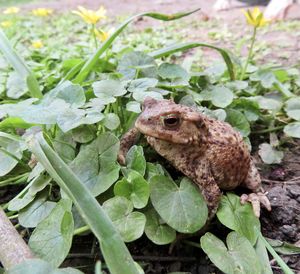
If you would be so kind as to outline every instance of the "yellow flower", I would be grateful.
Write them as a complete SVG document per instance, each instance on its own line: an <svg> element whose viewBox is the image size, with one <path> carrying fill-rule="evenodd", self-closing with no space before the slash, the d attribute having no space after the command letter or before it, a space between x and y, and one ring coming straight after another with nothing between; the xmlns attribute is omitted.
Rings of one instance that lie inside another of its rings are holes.
<svg viewBox="0 0 300 274"><path fill-rule="evenodd" d="M263 14L258 7L255 7L251 12L250 10L244 11L243 9L243 12L247 20L247 23L255 27L260 27L265 26L268 22L269 21L265 19Z"/></svg>
<svg viewBox="0 0 300 274"><path fill-rule="evenodd" d="M36 8L38 9L33 9L32 12L35 16L39 16L43 17L51 15L53 12L53 10L52 9L44 8Z"/></svg>
<svg viewBox="0 0 300 274"><path fill-rule="evenodd" d="M75 14L80 16L86 23L91 24L96 24L100 19L104 19L106 18L105 13L106 15L106 11L104 7L102 6L96 11L90 10L85 8L81 6L78 6L78 11L71 11Z"/></svg>
<svg viewBox="0 0 300 274"><path fill-rule="evenodd" d="M97 30L98 29L94 29L94 32L97 38L102 42L104 42L111 34L114 30L115 29L111 29L107 32L101 29Z"/></svg>
<svg viewBox="0 0 300 274"><path fill-rule="evenodd" d="M1 27L6 28L10 27L12 24L12 22L10 21L3 21L0 23Z"/></svg>
<svg viewBox="0 0 300 274"><path fill-rule="evenodd" d="M10 7L6 9L2 12L5 14L15 14L19 12L20 10L20 8L16 7Z"/></svg>
<svg viewBox="0 0 300 274"><path fill-rule="evenodd" d="M36 49L39 49L43 47L44 46L42 42L43 41L37 40L36 40L32 42L31 46Z"/></svg>

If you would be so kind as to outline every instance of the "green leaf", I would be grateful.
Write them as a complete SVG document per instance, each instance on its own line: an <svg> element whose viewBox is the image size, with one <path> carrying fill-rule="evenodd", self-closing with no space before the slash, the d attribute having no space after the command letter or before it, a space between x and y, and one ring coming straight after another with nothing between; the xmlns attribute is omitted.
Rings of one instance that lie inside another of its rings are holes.
<svg viewBox="0 0 300 274"><path fill-rule="evenodd" d="M227 247L225 245L222 241L212 234L208 232L200 239L201 246L203 250L208 256L211 261L223 272L227 274L234 274L238 273L249 274L255 273L260 274L262 270L257 256L254 249L248 240L244 237L236 232L232 232L228 234L226 241Z"/></svg>
<svg viewBox="0 0 300 274"><path fill-rule="evenodd" d="M192 233L198 231L206 222L208 212L206 204L201 194L194 184L189 180L186 177L182 179L179 187L168 177L160 175L152 177L150 181L151 193L150 195L152 204L158 213L167 224L179 232L186 233Z"/></svg>
<svg viewBox="0 0 300 274"><path fill-rule="evenodd" d="M14 129L18 128L27 129L34 126L34 124L27 123L22 119L18 117L8 117L0 122L0 130L6 130L12 128Z"/></svg>
<svg viewBox="0 0 300 274"><path fill-rule="evenodd" d="M111 221L107 216L97 201L79 179L46 142L40 133L39 135L28 137L27 142L29 148L38 160L45 168L50 175L72 200L76 206L80 214L100 242L100 247L106 263L109 269L112 274L138 274L140 273L135 265L133 260L126 246Z"/></svg>
<svg viewBox="0 0 300 274"><path fill-rule="evenodd" d="M211 100L214 106L224 108L228 106L232 101L234 96L232 91L229 89L223 86L213 86L211 93Z"/></svg>
<svg viewBox="0 0 300 274"><path fill-rule="evenodd" d="M114 191L115 195L122 196L123 196L130 200L133 204L135 208L139 208L139 209L144 207L147 205L150 194L150 189L148 184L146 180L137 172L133 170L128 170L126 177L116 183L114 187Z"/></svg>
<svg viewBox="0 0 300 274"><path fill-rule="evenodd" d="M246 118L240 111L233 109L227 109L226 112L227 116L225 121L231 124L233 127L234 128L241 133L243 137L247 137L250 133L250 125Z"/></svg>
<svg viewBox="0 0 300 274"><path fill-rule="evenodd" d="M205 47L213 49L219 52L223 58L223 59L226 64L229 75L231 80L235 80L235 76L234 67L229 54L225 49L217 47L213 45L203 43L193 42L189 42L185 43L172 45L162 49L149 53L149 55L156 59L159 58L164 57L176 52L181 52L197 47Z"/></svg>
<svg viewBox="0 0 300 274"><path fill-rule="evenodd" d="M149 78L155 78L157 74L156 62L153 58L142 52L129 52L131 53L124 54L122 58L119 62L117 70L119 72L123 75L125 79L133 79L137 76L137 72L140 78L144 77Z"/></svg>
<svg viewBox="0 0 300 274"><path fill-rule="evenodd" d="M39 195L32 203L26 207L20 210L18 217L19 223L24 227L35 227L43 220L47 217L56 205L56 203L54 202L46 201L47 196L43 195Z"/></svg>
<svg viewBox="0 0 300 274"><path fill-rule="evenodd" d="M59 155L66 163L70 163L75 157L76 147L76 142L72 139L72 135L71 132L69 132L65 133L60 130L57 130L55 138L52 143L55 150Z"/></svg>
<svg viewBox="0 0 300 274"><path fill-rule="evenodd" d="M294 97L296 98L292 98L286 101L286 105L285 110L286 111L288 116L296 120L300 121L300 97Z"/></svg>
<svg viewBox="0 0 300 274"><path fill-rule="evenodd" d="M9 74L9 75L6 86L7 86L7 91L6 93L9 98L17 99L19 98L28 92L28 90L25 79L20 77L20 75L16 72L14 71Z"/></svg>
<svg viewBox="0 0 300 274"><path fill-rule="evenodd" d="M269 110L278 111L282 106L282 102L274 98L270 98L266 96L255 96L257 97L252 97L252 99L258 102L259 106L261 109L265 109Z"/></svg>
<svg viewBox="0 0 300 274"><path fill-rule="evenodd" d="M128 87L127 88L128 91L131 92L143 92L149 89L149 88L153 88L157 85L158 81L157 79L153 78L138 78L140 79L135 79L131 81L130 82Z"/></svg>
<svg viewBox="0 0 300 274"><path fill-rule="evenodd" d="M169 15L151 12L141 13L133 16L124 21L110 36L96 51L83 66L74 81L74 82L78 83L82 83L91 71L97 62L99 58L112 44L113 42L120 34L126 27L126 26L136 18L145 16L153 18L158 20L169 21L176 20L189 15L199 10L200 9L197 9L190 12L183 12Z"/></svg>
<svg viewBox="0 0 300 274"><path fill-rule="evenodd" d="M190 76L187 71L177 64L163 63L158 67L158 74L161 78L165 80L166 81L161 82L160 84L167 86L174 86L172 87L179 86L187 86L189 83Z"/></svg>
<svg viewBox="0 0 300 274"><path fill-rule="evenodd" d="M300 254L300 247L289 243L278 240L271 239L267 239L267 240L272 247L279 253L285 255L293 255Z"/></svg>
<svg viewBox="0 0 300 274"><path fill-rule="evenodd" d="M131 202L124 197L120 197L116 196L117 197L112 198L103 203L103 208L106 212L120 233L125 242L131 242L141 237L144 231L145 223L146 223L146 219L143 213L139 212L133 212L133 206Z"/></svg>
<svg viewBox="0 0 300 274"><path fill-rule="evenodd" d="M44 273L51 274L82 274L84 273L74 268L69 267L65 268L57 269L53 267L50 263L45 261L41 259L28 259L14 266L5 272L5 274L40 274Z"/></svg>
<svg viewBox="0 0 300 274"><path fill-rule="evenodd" d="M265 69L261 69L250 75L250 79L251 81L260 82L263 87L267 89L270 89L276 82L277 84L277 80L273 72L269 70Z"/></svg>
<svg viewBox="0 0 300 274"><path fill-rule="evenodd" d="M232 193L227 193L227 195L223 195L218 208L217 215L220 222L227 227L239 233L248 239L253 246L257 239L258 235L258 231L260 231L260 223L258 218L254 214L252 207L249 202L244 205L240 204L240 198L236 195Z"/></svg>
<svg viewBox="0 0 300 274"><path fill-rule="evenodd" d="M22 158L24 148L22 143L21 141L12 139L9 136L11 135L1 132L0 133L0 177L5 175L9 173L18 163Z"/></svg>
<svg viewBox="0 0 300 274"><path fill-rule="evenodd" d="M79 153L69 166L82 182L91 192L95 196L97 196L105 191L118 179L119 175L119 166L116 162L117 156L119 149L119 140L113 134L109 133L105 133L100 135L91 143L87 145L82 145Z"/></svg>
<svg viewBox="0 0 300 274"><path fill-rule="evenodd" d="M153 207L145 212L146 220L145 233L150 240L154 243L158 245L163 245L168 244L172 242L176 239L176 231L164 222L161 218L157 213Z"/></svg>
<svg viewBox="0 0 300 274"><path fill-rule="evenodd" d="M27 85L30 92L31 97L36 98L42 98L43 96L41 92L37 83L37 81L34 75L30 70L25 63L17 53L15 52L6 36L2 30L0 30L0 50L13 68L15 69L20 76L21 79L27 79Z"/></svg>
<svg viewBox="0 0 300 274"><path fill-rule="evenodd" d="M126 110L136 113L140 113L141 111L141 107L139 102L135 101L131 101L127 103L126 106ZM0 123L0 130L1 128L1 121Z"/></svg>
<svg viewBox="0 0 300 274"><path fill-rule="evenodd" d="M134 170L138 172L143 176L145 175L146 167L146 161L144 156L144 152L142 146L138 146L134 145L129 150L126 155L126 164L128 168Z"/></svg>
<svg viewBox="0 0 300 274"><path fill-rule="evenodd" d="M83 106L86 100L85 95L83 88L79 85L78 84L74 84L70 81L66 81L56 87L45 95L42 101L48 103L48 104L52 102L56 99L60 99L64 101L69 104L72 108L78 108Z"/></svg>
<svg viewBox="0 0 300 274"><path fill-rule="evenodd" d="M100 80L102 81L94 82L92 86L94 93L97 97L104 100L103 104L105 104L107 100L109 102L116 97L124 95L127 91L124 86L124 85L121 81L117 80Z"/></svg>
<svg viewBox="0 0 300 274"><path fill-rule="evenodd" d="M74 224L72 215L71 210L71 201L61 199L57 204L48 216L41 222L38 225L32 234L29 241L29 245L33 252L43 259L49 262L53 266L59 266L63 261L68 254L72 243Z"/></svg>
<svg viewBox="0 0 300 274"><path fill-rule="evenodd" d="M68 108L62 113L57 117L57 123L60 128L63 132L66 132L79 126L85 124L93 124L98 122L104 119L105 116L100 112L96 111L92 109L82 110L84 109L74 109Z"/></svg>
<svg viewBox="0 0 300 274"><path fill-rule="evenodd" d="M300 122L292 122L294 123L290 123L284 127L283 131L289 136L296 138L300 138Z"/></svg>
<svg viewBox="0 0 300 274"><path fill-rule="evenodd" d="M105 127L111 130L114 130L119 127L120 123L120 120L117 114L113 113L107 113L104 118L103 123Z"/></svg>
<svg viewBox="0 0 300 274"><path fill-rule="evenodd" d="M259 106L258 103L245 97L240 97L235 99L234 99L230 107L243 113L247 119L250 122L258 120L260 116Z"/></svg>
<svg viewBox="0 0 300 274"><path fill-rule="evenodd" d="M274 147L267 143L264 143L259 145L259 154L264 163L270 164L274 164L277 163L277 164L281 163L282 160L284 156L284 153L281 151L276 150Z"/></svg>
<svg viewBox="0 0 300 274"><path fill-rule="evenodd" d="M87 143L91 141L96 138L96 133L90 126L86 125L82 125L76 128L71 131L72 138L75 142L82 143Z"/></svg>

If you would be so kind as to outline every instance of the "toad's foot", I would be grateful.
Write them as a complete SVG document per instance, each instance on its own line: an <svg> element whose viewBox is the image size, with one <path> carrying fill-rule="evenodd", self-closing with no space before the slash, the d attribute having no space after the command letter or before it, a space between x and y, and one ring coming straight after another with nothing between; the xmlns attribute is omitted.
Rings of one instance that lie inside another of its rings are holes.
<svg viewBox="0 0 300 274"><path fill-rule="evenodd" d="M259 192L257 193L252 193L248 195L247 194L243 194L240 199L241 203L244 204L249 201L252 205L255 216L259 218L260 216L260 204L261 204L269 211L271 211L271 205L269 200L266 195L266 193Z"/></svg>

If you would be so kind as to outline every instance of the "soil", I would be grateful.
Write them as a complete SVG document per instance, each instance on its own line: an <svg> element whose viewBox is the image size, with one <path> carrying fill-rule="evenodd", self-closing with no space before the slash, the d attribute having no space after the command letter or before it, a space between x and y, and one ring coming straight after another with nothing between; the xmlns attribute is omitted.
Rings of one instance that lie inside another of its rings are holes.
<svg viewBox="0 0 300 274"><path fill-rule="evenodd" d="M300 245L300 141L291 141L288 145L282 164L270 167L260 164L264 185L268 192L268 196L272 205L272 212L263 211L261 216L262 232L266 237ZM143 0L136 1L130 0L104 0L100 1L88 0L60 0L54 1L48 0L43 6L52 8L59 12L74 9L79 5L91 8L98 8L100 4L106 7L109 16L131 15L143 11L158 11L164 13L170 13L202 7L202 11L191 16L193 20L209 20L213 17L218 19L222 28L228 27L232 33L236 32L238 36L243 37L245 26L244 18L239 9L245 5L245 3L235 1L232 10L216 13L212 11L213 0L202 1L184 0L186 1L158 0L151 1ZM181 271L186 271L190 273L221 273L212 264L201 250L181 242L176 245L170 255L168 246L156 246L144 237L128 246L135 259L142 263L147 273L165 273ZM93 236L75 237L71 252L63 266L77 266L85 273L93 273L94 262L102 258L97 243ZM284 43L284 51L289 56L280 57L280 51L271 51L263 57L268 60L275 60L281 64L296 65L294 60L300 60L300 40L299 29L297 35L283 30L276 30L262 35L267 44L278 45ZM188 35L186 40L198 40L210 42L209 30L201 29ZM300 255L282 257L296 273L300 273ZM287 15L287 20L300 19L300 5L293 5ZM142 28L159 24L154 20L145 19L135 23L137 28ZM215 220L211 226L218 236L227 233ZM0 195L9 199L16 189L10 187L9 190L1 190ZM31 9L42 5L38 2L24 5L24 9ZM205 50L203 54L209 58L214 58L214 52ZM275 263L272 267L275 273L282 273ZM213 40L217 44L224 46L224 40ZM198 243L199 237L192 239ZM0 198L0 203L7 202ZM5 196L2 191L6 191Z"/></svg>

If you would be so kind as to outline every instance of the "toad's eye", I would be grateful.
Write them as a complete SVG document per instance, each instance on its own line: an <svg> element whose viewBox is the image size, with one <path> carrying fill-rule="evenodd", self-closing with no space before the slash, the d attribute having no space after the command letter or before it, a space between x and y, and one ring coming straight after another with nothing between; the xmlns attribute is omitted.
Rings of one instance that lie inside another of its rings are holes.
<svg viewBox="0 0 300 274"><path fill-rule="evenodd" d="M179 126L180 119L177 115L173 114L170 114L170 115L163 117L163 122L165 126L169 128L173 128L177 126L178 124Z"/></svg>

